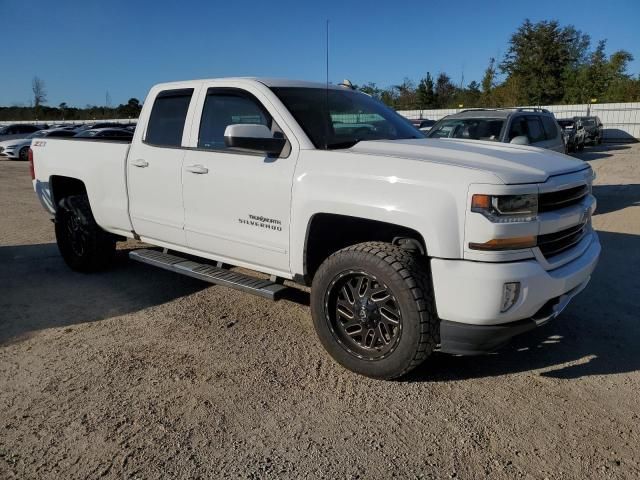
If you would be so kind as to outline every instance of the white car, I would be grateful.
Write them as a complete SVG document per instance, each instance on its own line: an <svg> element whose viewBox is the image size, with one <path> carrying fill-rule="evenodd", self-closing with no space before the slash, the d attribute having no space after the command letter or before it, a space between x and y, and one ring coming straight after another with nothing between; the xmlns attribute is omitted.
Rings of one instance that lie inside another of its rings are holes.
<svg viewBox="0 0 640 480"><path fill-rule="evenodd" d="M132 140L73 139L65 141L47 138L32 142L32 166L34 190L55 220L56 237L62 257L72 269L87 272L109 267L118 239L135 238L158 247L135 250L129 255L135 260L186 275L274 299L286 293L285 279L311 286L311 314L320 341L337 362L356 372L376 378L396 378L412 370L436 350L458 354L473 354L496 350L514 336L554 319L587 284L600 255L600 242L590 223L597 202L591 193L593 172L587 163L545 149L475 140L431 140L377 100L351 89L294 81L242 78L228 78L160 84L152 88L145 102ZM227 265L238 266L268 275L259 277L228 270Z"/></svg>
<svg viewBox="0 0 640 480"><path fill-rule="evenodd" d="M25 138L17 138L0 142L0 158L2 157L14 160L19 160L28 161L28 151L34 138L55 137L72 137L76 133L65 129L53 129L51 130L40 130L30 134Z"/></svg>

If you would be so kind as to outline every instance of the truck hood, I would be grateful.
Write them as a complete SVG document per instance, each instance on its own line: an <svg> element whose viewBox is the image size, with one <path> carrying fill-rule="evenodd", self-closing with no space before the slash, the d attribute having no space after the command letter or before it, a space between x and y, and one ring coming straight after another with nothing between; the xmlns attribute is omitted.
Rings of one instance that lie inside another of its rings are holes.
<svg viewBox="0 0 640 480"><path fill-rule="evenodd" d="M583 161L553 151L532 147L485 141L450 139L412 139L408 140L388 140L362 141L347 150L355 153L394 157L420 161L454 165L459 167L479 170L493 174L506 184L539 183L545 182L549 177L585 169L590 167Z"/></svg>

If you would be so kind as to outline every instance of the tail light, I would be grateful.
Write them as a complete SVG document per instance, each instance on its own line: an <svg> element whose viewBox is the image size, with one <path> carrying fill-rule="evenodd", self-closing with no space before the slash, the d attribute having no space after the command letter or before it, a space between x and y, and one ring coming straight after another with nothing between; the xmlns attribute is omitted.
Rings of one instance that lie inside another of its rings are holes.
<svg viewBox="0 0 640 480"><path fill-rule="evenodd" d="M35 180L35 171L33 154L33 150L29 147L28 154L28 158L30 175L32 180Z"/></svg>

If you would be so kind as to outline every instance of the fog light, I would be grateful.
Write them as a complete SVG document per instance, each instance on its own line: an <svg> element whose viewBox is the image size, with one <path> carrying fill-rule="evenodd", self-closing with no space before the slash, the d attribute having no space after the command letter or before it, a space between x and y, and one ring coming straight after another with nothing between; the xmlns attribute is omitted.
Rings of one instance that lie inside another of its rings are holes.
<svg viewBox="0 0 640 480"><path fill-rule="evenodd" d="M520 292L520 282L511 282L503 284L503 291L501 307L501 312L503 313L510 309L516 302L518 300Z"/></svg>

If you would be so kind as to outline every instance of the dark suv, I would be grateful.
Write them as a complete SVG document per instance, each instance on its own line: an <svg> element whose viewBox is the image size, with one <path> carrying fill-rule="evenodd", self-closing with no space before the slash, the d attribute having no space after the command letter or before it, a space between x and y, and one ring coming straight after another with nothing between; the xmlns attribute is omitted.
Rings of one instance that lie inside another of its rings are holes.
<svg viewBox="0 0 640 480"><path fill-rule="evenodd" d="M566 119L557 119L558 123L562 130L565 140L566 148L567 146L567 152L583 151L585 144L585 136L586 138L585 130L580 120Z"/></svg>
<svg viewBox="0 0 640 480"><path fill-rule="evenodd" d="M583 116L579 117L573 117L573 119L581 122L584 127L585 131L585 141L595 144L601 144L603 137L603 125L598 116Z"/></svg>

